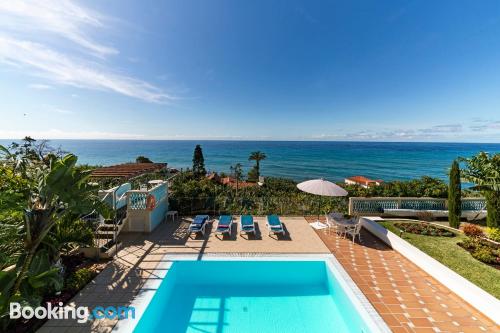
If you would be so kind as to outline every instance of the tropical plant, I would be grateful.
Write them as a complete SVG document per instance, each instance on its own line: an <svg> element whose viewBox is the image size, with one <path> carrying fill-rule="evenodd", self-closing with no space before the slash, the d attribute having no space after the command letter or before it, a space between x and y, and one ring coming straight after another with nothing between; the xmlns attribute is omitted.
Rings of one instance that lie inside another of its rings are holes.
<svg viewBox="0 0 500 333"><path fill-rule="evenodd" d="M458 229L460 225L461 211L461 189L460 174L459 163L455 160L452 164L449 175L448 198L448 212L449 225L454 228Z"/></svg>
<svg viewBox="0 0 500 333"><path fill-rule="evenodd" d="M487 225L490 227L500 227L500 154L491 155L481 151L478 155L465 159L460 159L467 164L461 173L464 180L475 184L474 189L481 191L485 197L487 213Z"/></svg>
<svg viewBox="0 0 500 333"><path fill-rule="evenodd" d="M90 269L86 268L81 268L72 273L67 279L65 289L71 290L73 291L77 291L84 287L87 284L95 277L96 273Z"/></svg>
<svg viewBox="0 0 500 333"><path fill-rule="evenodd" d="M250 161L255 161L255 165L253 169L252 168L248 175L248 180L251 181L258 181L260 174L260 163L261 161L266 159L267 157L264 152L259 151L255 151L250 154L250 155L248 159Z"/></svg>
<svg viewBox="0 0 500 333"><path fill-rule="evenodd" d="M192 173L193 171L194 176L198 178L203 177L207 174L204 163L204 158L202 149L200 145L196 145L196 146L194 150L192 162L193 164Z"/></svg>
<svg viewBox="0 0 500 333"><path fill-rule="evenodd" d="M7 162L14 170L30 180L29 196L27 206L24 210L24 222L20 231L23 240L22 255L19 256L15 270L7 272L1 272L0 277L2 288L0 292L0 314L5 315L9 302L19 300L35 305L40 299L40 290L49 287L59 289L61 284L58 278L60 267L54 267L46 248L40 247L58 221L70 215L85 214L96 210L106 217L110 217L110 212L107 206L98 199L96 186L89 182L89 172L79 170L75 168L77 157L71 154L59 158L53 154L39 158L35 157L31 160L24 155L13 154L3 147Z"/></svg>

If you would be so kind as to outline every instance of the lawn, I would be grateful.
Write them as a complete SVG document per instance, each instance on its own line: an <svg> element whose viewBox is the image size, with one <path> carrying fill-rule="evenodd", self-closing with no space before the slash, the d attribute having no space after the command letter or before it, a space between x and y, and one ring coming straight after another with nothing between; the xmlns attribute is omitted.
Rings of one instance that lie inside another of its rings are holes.
<svg viewBox="0 0 500 333"><path fill-rule="evenodd" d="M458 232L456 237L439 237L404 233L402 238L462 276L499 299L500 299L500 271L473 258L468 252L456 244L467 237ZM393 225L393 221L378 222L383 226L397 235L399 235L399 230Z"/></svg>

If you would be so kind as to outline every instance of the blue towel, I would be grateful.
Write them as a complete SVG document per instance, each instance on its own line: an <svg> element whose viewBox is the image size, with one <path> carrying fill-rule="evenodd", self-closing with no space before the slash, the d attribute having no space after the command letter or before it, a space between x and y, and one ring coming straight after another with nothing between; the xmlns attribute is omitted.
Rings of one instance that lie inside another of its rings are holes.
<svg viewBox="0 0 500 333"><path fill-rule="evenodd" d="M207 215L196 215L192 223L193 224L197 224L201 225L205 223L208 220L209 216Z"/></svg>
<svg viewBox="0 0 500 333"><path fill-rule="evenodd" d="M241 222L242 226L246 227L251 226L253 227L254 223L253 221L253 217L250 215L244 215L242 216L241 217Z"/></svg>
<svg viewBox="0 0 500 333"><path fill-rule="evenodd" d="M269 215L267 216L268 224L273 228L281 228L281 223L279 217L276 215Z"/></svg>

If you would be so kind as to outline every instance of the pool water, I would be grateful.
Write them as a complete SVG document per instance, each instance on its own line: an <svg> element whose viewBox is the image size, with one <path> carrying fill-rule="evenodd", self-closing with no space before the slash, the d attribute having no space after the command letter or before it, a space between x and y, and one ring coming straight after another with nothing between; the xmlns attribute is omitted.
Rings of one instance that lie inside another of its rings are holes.
<svg viewBox="0 0 500 333"><path fill-rule="evenodd" d="M148 332L212 332L216 333L277 332L297 333L312 332L370 332L348 296L335 279L325 261L178 261L173 263L166 277L146 309L134 331L143 333Z"/></svg>

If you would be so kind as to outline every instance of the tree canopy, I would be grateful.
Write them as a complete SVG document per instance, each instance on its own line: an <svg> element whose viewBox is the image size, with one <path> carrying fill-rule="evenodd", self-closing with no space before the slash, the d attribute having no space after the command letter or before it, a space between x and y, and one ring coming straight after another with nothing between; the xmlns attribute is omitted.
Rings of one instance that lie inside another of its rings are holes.
<svg viewBox="0 0 500 333"><path fill-rule="evenodd" d="M205 170L204 158L202 149L200 145L196 145L195 149L194 150L192 162L193 164L192 171L195 177L202 177L206 175L207 173L206 168Z"/></svg>

